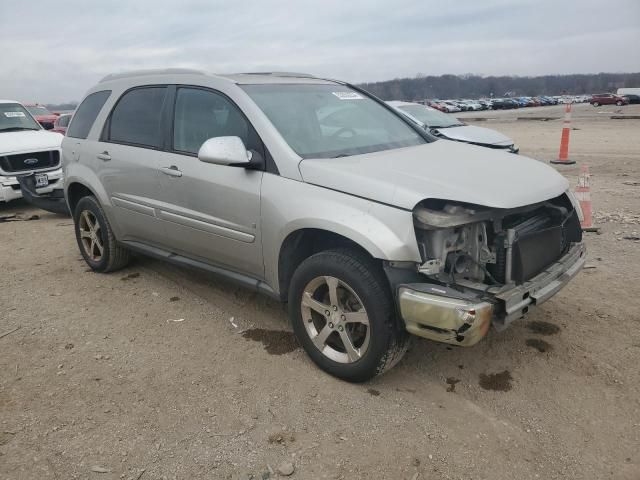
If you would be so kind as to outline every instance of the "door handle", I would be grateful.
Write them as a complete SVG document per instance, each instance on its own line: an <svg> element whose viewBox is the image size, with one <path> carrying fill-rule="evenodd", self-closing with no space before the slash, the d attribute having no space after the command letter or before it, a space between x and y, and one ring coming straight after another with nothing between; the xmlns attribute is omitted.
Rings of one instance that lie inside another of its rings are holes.
<svg viewBox="0 0 640 480"><path fill-rule="evenodd" d="M105 151L96 155L97 158L104 161L108 161L111 160L111 157L107 151Z"/></svg>
<svg viewBox="0 0 640 480"><path fill-rule="evenodd" d="M173 165L169 167L164 167L160 168L160 171L165 174L174 177L181 177L182 175L182 171L181 171L174 165Z"/></svg>

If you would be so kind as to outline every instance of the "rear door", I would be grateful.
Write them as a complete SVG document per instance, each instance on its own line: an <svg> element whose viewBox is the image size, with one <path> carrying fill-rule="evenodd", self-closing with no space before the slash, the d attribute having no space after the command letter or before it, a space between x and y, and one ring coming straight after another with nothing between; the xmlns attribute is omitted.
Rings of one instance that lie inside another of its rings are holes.
<svg viewBox="0 0 640 480"><path fill-rule="evenodd" d="M167 130L168 152L161 154L159 199L162 205L159 214L165 229L167 246L174 252L198 259L232 270L260 278L264 276L260 231L260 193L263 171L204 163L198 160L197 153L200 147L207 139L222 136L239 136L247 149L256 151L264 157L264 146L248 120L236 105L227 96L217 91L198 87L176 86L175 91L174 110L171 116L173 126Z"/></svg>
<svg viewBox="0 0 640 480"><path fill-rule="evenodd" d="M97 142L94 153L98 163L97 174L113 206L112 212L121 240L136 241L152 244L160 244L163 233L161 225L156 216L157 200L159 188L158 173L158 155L163 146L161 129L162 123L162 113L165 103L167 87L162 85L137 87L126 91L115 104L106 122L101 141Z"/></svg>

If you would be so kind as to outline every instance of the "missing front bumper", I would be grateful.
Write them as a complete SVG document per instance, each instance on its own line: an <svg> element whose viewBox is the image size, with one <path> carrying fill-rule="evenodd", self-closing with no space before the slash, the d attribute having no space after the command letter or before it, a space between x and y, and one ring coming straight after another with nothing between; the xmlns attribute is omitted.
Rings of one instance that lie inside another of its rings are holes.
<svg viewBox="0 0 640 480"><path fill-rule="evenodd" d="M506 328L511 322L526 315L531 307L539 305L553 296L567 284L582 268L586 260L586 249L583 243L575 243L564 256L529 281L517 286L508 285L495 292L487 291L480 294L466 294L453 289L438 285L418 283L400 285L398 289L398 299L400 314L409 333L433 340L463 346L472 346L486 335L491 324L499 330Z"/></svg>
<svg viewBox="0 0 640 480"><path fill-rule="evenodd" d="M542 304L558 292L581 271L586 261L586 246L581 242L572 245L564 256L533 278L517 286L506 286L494 295L501 308L501 314L492 320L494 325L499 331L506 328L510 323L526 315L531 307Z"/></svg>

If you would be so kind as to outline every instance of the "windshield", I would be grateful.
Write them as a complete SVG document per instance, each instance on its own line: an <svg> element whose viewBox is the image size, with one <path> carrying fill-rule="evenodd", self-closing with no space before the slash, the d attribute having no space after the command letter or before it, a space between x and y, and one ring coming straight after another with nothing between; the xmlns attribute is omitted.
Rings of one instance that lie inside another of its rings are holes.
<svg viewBox="0 0 640 480"><path fill-rule="evenodd" d="M402 105L398 107L412 116L425 125L431 128L444 128L463 125L458 119L451 115L446 114L434 109L432 109L419 105Z"/></svg>
<svg viewBox="0 0 640 480"><path fill-rule="evenodd" d="M44 107L36 106L28 106L27 109L33 116L43 116L47 115L49 116L53 114L45 108Z"/></svg>
<svg viewBox="0 0 640 480"><path fill-rule="evenodd" d="M331 158L361 154L424 144L428 142L405 122L377 102L358 92L343 85L293 84L271 84L269 85L246 85L242 87L265 114L293 150L303 158Z"/></svg>
<svg viewBox="0 0 640 480"><path fill-rule="evenodd" d="M28 130L40 130L41 128L39 124L35 121L22 105L15 103L0 103L0 132L5 131Z"/></svg>

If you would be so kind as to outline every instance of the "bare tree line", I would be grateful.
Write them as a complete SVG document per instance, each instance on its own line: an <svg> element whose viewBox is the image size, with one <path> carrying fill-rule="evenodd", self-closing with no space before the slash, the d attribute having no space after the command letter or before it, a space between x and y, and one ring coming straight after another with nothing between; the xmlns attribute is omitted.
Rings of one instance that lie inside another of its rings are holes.
<svg viewBox="0 0 640 480"><path fill-rule="evenodd" d="M420 74L413 78L399 78L388 81L365 83L360 86L385 100L419 100L426 99L469 98L514 96L556 95L571 94L575 95L610 92L622 87L640 87L640 73L599 73L591 74L549 75L530 77L508 76L483 76L471 74L455 75L427 76Z"/></svg>

